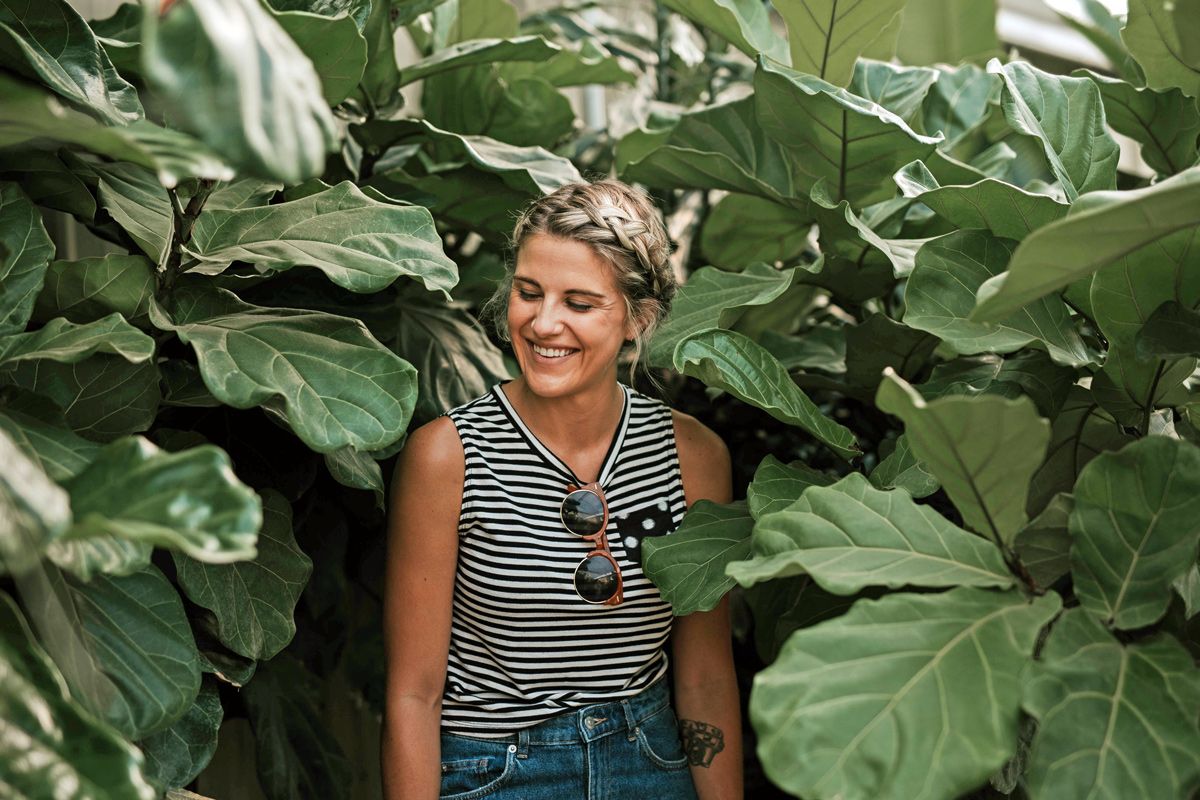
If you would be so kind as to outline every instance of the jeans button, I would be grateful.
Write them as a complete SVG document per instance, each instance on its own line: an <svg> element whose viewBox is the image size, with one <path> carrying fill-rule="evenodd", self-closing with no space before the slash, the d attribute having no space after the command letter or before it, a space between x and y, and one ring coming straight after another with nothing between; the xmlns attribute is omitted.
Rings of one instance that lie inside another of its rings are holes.
<svg viewBox="0 0 1200 800"><path fill-rule="evenodd" d="M509 753L515 753L517 750L517 746L514 744L510 744L507 749Z"/></svg>
<svg viewBox="0 0 1200 800"><path fill-rule="evenodd" d="M585 718L584 722L589 729L593 729L608 720L604 717L589 716Z"/></svg>

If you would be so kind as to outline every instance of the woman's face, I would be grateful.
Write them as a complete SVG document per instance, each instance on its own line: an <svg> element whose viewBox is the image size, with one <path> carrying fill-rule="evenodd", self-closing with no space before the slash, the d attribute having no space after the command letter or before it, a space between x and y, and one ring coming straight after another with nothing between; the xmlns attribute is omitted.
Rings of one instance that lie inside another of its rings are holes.
<svg viewBox="0 0 1200 800"><path fill-rule="evenodd" d="M516 357L528 388L543 398L566 396L616 380L617 359L623 342L635 334L611 266L586 243L537 233L526 240L518 252L508 310L508 329Z"/></svg>

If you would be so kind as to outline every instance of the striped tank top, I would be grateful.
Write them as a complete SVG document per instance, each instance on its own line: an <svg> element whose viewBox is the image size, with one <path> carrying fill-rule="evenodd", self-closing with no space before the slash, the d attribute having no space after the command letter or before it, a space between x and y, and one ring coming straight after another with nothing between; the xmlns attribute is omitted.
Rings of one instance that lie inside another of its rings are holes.
<svg viewBox="0 0 1200 800"><path fill-rule="evenodd" d="M448 412L463 444L465 473L459 528L459 551L441 725L445 732L481 737L502 736L571 709L635 695L667 672L666 644L672 627L672 610L641 570L640 548L643 538L674 532L686 510L670 408L623 385L625 405L598 477L609 507L608 543L622 573L625 601L614 606L588 604L574 592L573 572L594 545L567 532L559 515L568 484L581 483L566 464L540 442L520 418L499 385L484 396Z"/></svg>

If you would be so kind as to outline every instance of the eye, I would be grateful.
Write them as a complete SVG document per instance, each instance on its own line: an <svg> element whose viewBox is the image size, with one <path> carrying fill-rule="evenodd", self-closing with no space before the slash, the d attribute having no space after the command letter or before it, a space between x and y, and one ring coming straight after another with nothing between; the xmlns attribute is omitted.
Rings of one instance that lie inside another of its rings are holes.
<svg viewBox="0 0 1200 800"><path fill-rule="evenodd" d="M594 307L588 304L572 301L568 301L567 306L571 309L578 312L585 312L589 311Z"/></svg>
<svg viewBox="0 0 1200 800"><path fill-rule="evenodd" d="M537 299L538 295L534 294L522 289L518 289L517 292L520 299L526 301Z"/></svg>

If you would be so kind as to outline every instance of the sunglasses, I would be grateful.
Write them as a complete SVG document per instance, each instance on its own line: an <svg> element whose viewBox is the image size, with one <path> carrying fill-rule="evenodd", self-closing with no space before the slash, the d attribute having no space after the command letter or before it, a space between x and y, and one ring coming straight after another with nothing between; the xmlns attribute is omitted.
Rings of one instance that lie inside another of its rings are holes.
<svg viewBox="0 0 1200 800"><path fill-rule="evenodd" d="M593 543L594 549L585 556L575 571L574 587L581 599L591 604L617 605L623 601L623 585L620 569L608 546L606 531L608 520L608 508L599 483L594 482L582 486L568 485L568 495L563 500L560 512L561 519L568 532Z"/></svg>

